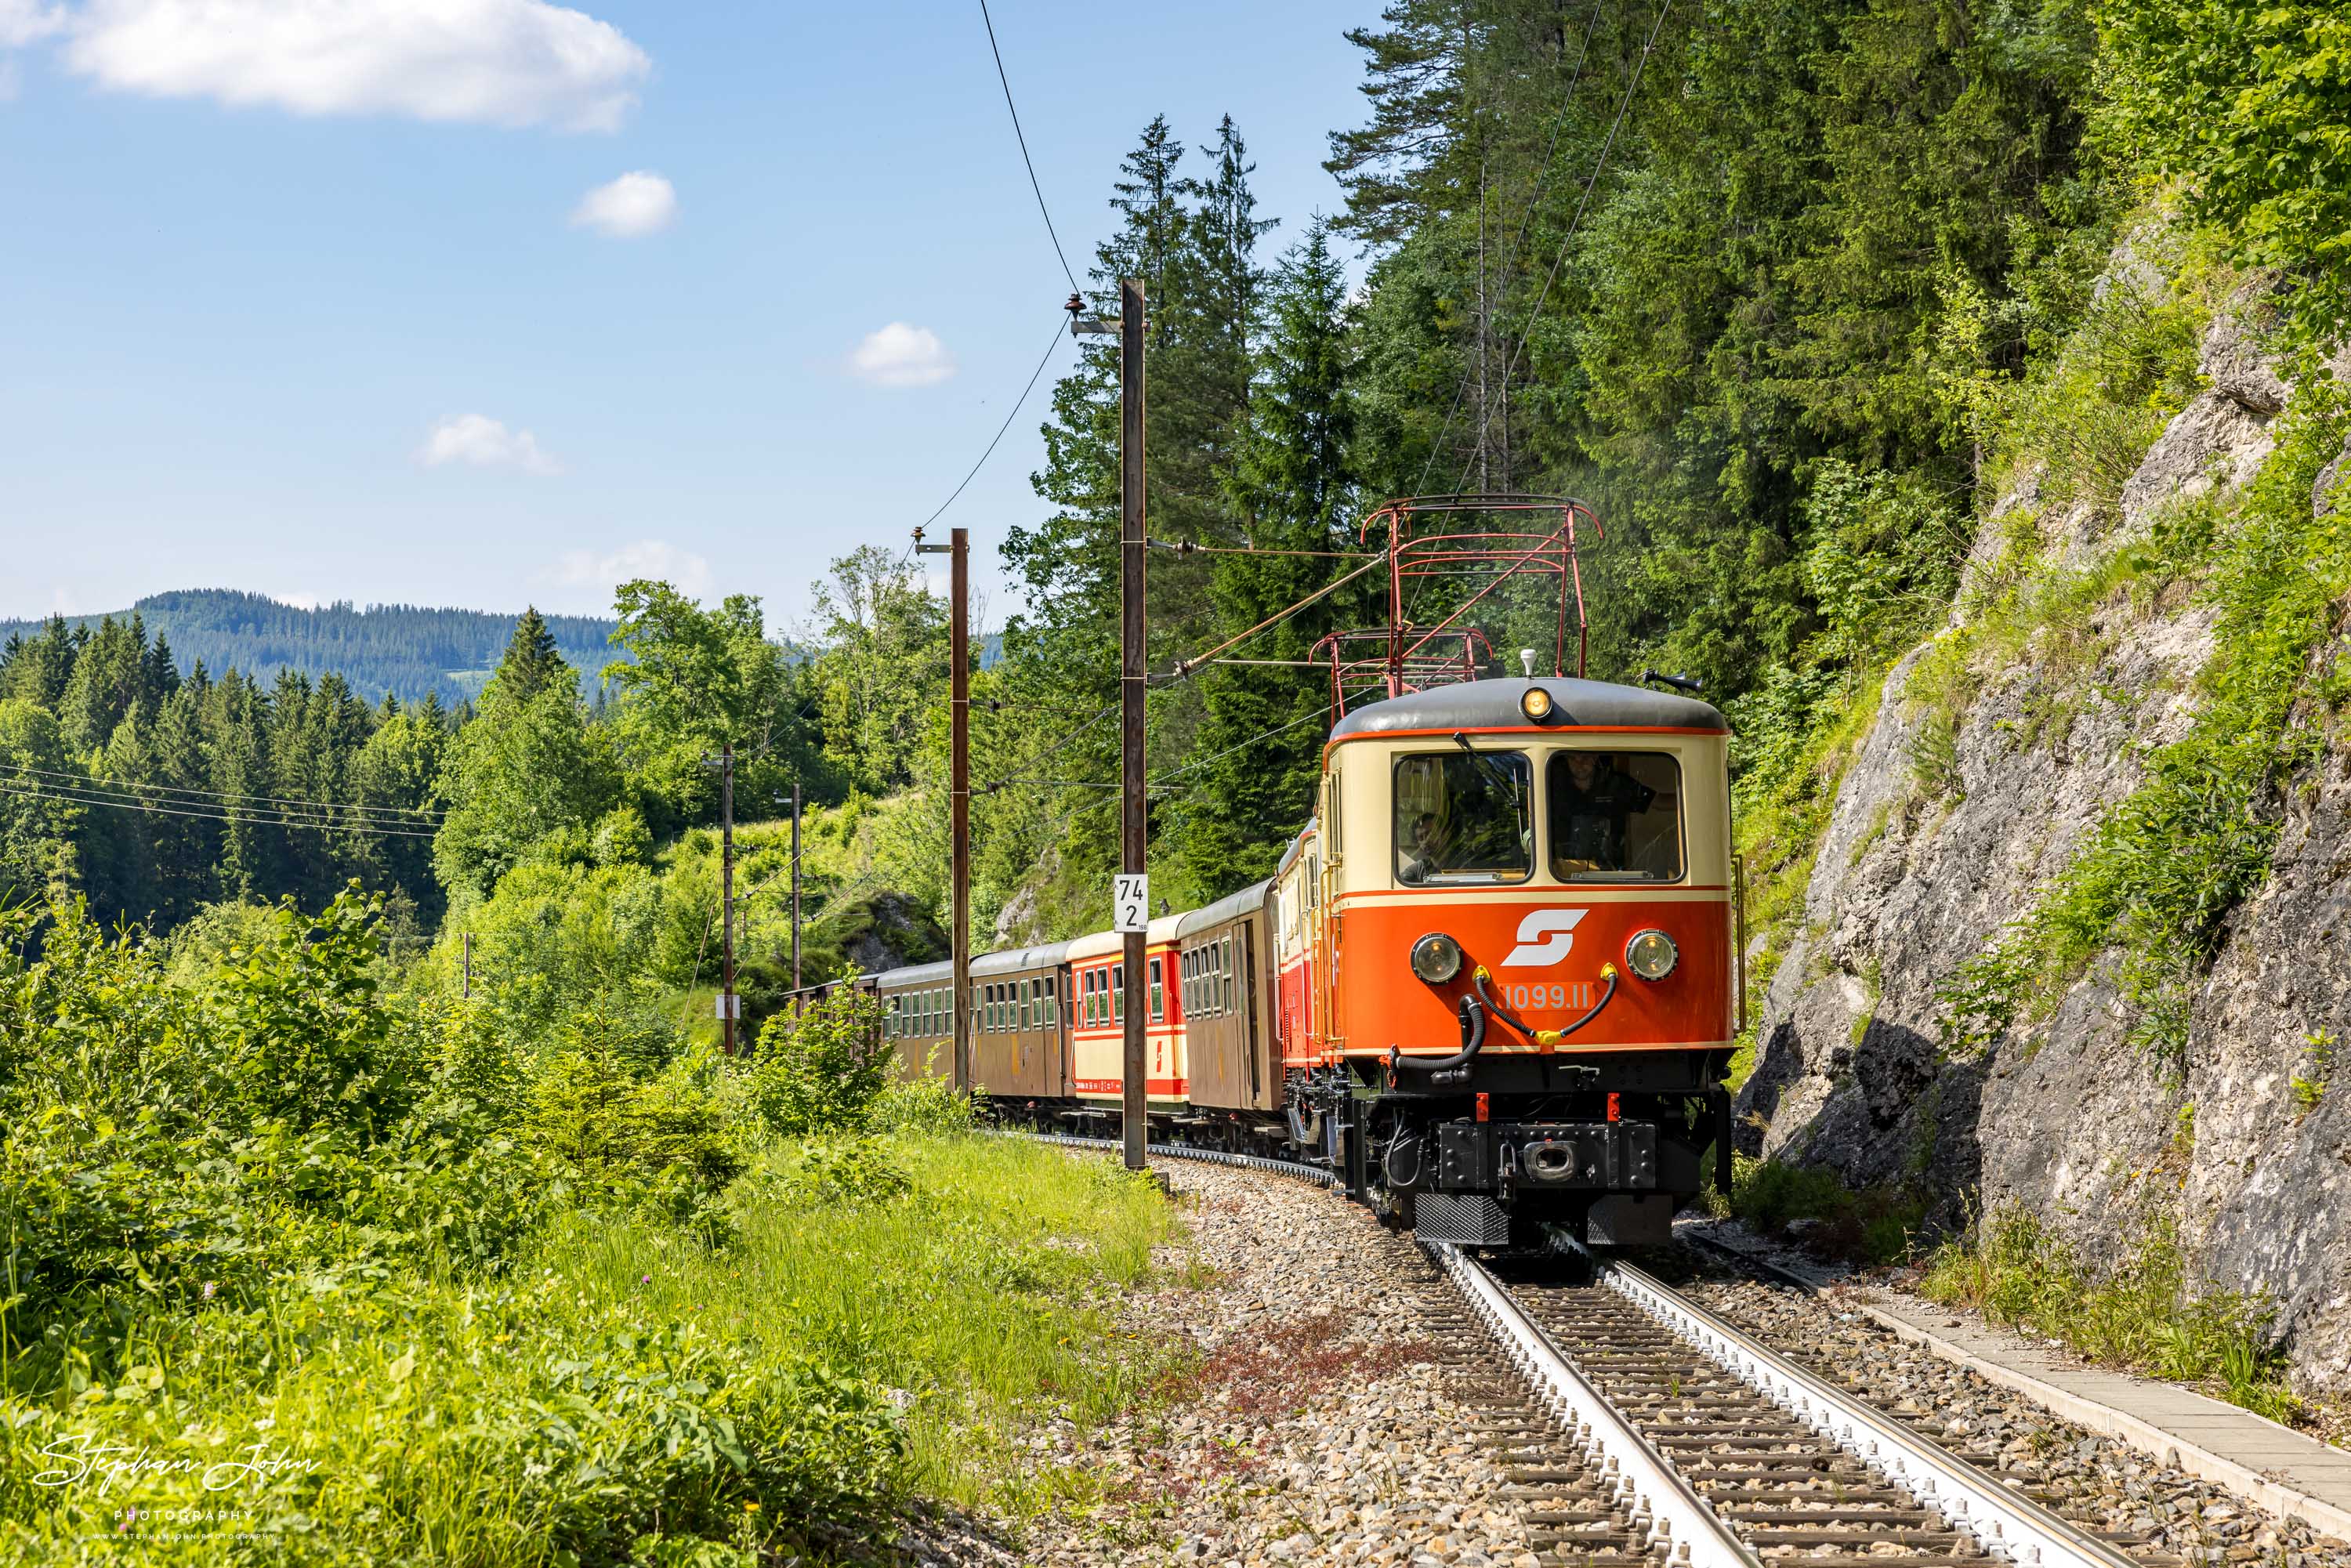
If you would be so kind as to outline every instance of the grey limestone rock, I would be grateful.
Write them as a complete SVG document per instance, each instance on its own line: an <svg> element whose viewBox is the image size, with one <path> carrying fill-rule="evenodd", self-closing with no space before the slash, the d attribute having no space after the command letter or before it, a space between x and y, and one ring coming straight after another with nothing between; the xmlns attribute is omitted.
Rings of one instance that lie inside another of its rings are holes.
<svg viewBox="0 0 2351 1568"><path fill-rule="evenodd" d="M2091 624L2094 649L2061 661L2036 645L2008 668L1980 674L1930 784L1916 763L1924 713L1907 691L1925 647L1889 674L1876 719L1843 779L1794 934L1765 1001L1757 1068L1740 1100L1750 1149L1832 1168L1851 1184L1902 1181L1924 1190L1947 1222L1970 1203L2026 1205L2091 1260L2115 1260L2153 1216L2172 1218L2203 1281L2266 1296L2299 1379L2316 1390L2351 1392L2351 768L2334 757L2289 801L2270 882L2232 916L2225 945L2195 996L2190 1058L2176 1077L2137 1045L2112 956L1984 1050L1952 1056L1944 1044L1945 991L2028 908L2106 810L2138 784L2144 754L2187 731L2195 674L2215 650L2210 612L2192 601L2105 611ZM2224 320L2205 344L2210 387L2171 421L2125 488L2119 535L2136 531L2174 499L2245 484L2272 451L2271 423L2290 394L2241 328ZM2034 504L2030 476L1984 526Z"/></svg>

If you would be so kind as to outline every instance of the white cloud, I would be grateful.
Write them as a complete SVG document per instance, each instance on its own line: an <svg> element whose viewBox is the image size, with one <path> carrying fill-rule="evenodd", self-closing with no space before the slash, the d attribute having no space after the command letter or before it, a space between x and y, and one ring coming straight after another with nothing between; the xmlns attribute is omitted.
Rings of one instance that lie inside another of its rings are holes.
<svg viewBox="0 0 2351 1568"><path fill-rule="evenodd" d="M63 5L44 4L39 0L0 0L0 48L20 47L63 30L68 20Z"/></svg>
<svg viewBox="0 0 2351 1568"><path fill-rule="evenodd" d="M234 106L268 105L308 115L390 113L432 120L611 131L632 109L652 64L645 52L611 25L542 0L92 0L72 22L67 57L72 68L109 88L162 97L209 97ZM36 0L0 0L0 18L33 5Z"/></svg>
<svg viewBox="0 0 2351 1568"><path fill-rule="evenodd" d="M589 227L610 237L632 238L653 234L669 225L677 213L677 199L672 183L660 174L643 171L628 172L587 193L571 214L570 221L574 227Z"/></svg>
<svg viewBox="0 0 2351 1568"><path fill-rule="evenodd" d="M461 463L478 467L510 467L540 476L560 474L560 465L541 448L533 434L527 430L509 430L503 422L476 413L446 418L435 426L415 455L416 461L428 467Z"/></svg>
<svg viewBox="0 0 2351 1568"><path fill-rule="evenodd" d="M622 583L642 578L665 581L690 597L701 598L710 592L713 578L708 561L701 556L660 540L640 540L602 555L587 549L564 552L550 575L557 583L569 587L597 589L608 602L611 590Z"/></svg>
<svg viewBox="0 0 2351 1568"><path fill-rule="evenodd" d="M893 321L865 337L850 356L849 367L852 374L872 384L889 388L920 387L942 382L956 373L956 361L937 336L928 329Z"/></svg>

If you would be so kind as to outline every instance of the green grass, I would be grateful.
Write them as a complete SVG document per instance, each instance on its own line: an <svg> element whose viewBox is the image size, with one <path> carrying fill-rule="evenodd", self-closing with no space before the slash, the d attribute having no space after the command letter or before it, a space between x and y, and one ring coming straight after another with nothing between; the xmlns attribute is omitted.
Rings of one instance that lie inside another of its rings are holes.
<svg viewBox="0 0 2351 1568"><path fill-rule="evenodd" d="M1020 1512L1087 1487L1084 1476L1019 1476L1013 1440L1047 1407L1088 1422L1110 1416L1169 1374L1163 1349L1117 1336L1107 1307L1151 1277L1151 1249L1173 1229L1166 1201L1104 1163L967 1134L886 1137L852 1145L847 1159L896 1167L906 1182L851 1181L847 1196L811 1205L794 1151L772 1150L736 1190L739 1239L715 1250L658 1223L568 1218L528 1249L501 1281L287 1278L256 1309L159 1317L104 1376L78 1375L42 1396L0 1398L0 1558L77 1561L85 1534L109 1535L108 1561L371 1563L423 1558L483 1564L595 1563L702 1551L705 1567L843 1539L806 1521L881 1517L906 1489ZM95 1443L184 1466L118 1486L34 1484ZM284 1458L287 1468L207 1490L205 1468L241 1458ZM231 1517L188 1524L122 1518L123 1509L229 1509Z"/></svg>
<svg viewBox="0 0 2351 1568"><path fill-rule="evenodd" d="M639 1286L641 1248L630 1234L601 1230L576 1236L559 1252L560 1269L616 1300L642 1288L663 1312L755 1323L908 1399L909 1482L933 1497L1012 1506L1009 1439L1045 1410L1091 1426L1125 1407L1164 1371L1160 1346L1117 1333L1110 1312L1116 1300L1150 1279L1152 1249L1173 1234L1172 1210L1155 1188L1103 1159L1074 1158L1052 1147L970 1134L947 1138L906 1134L866 1144L911 1178L912 1191L893 1202L811 1205L798 1200L789 1153L768 1163L765 1175L778 1197L747 1205L739 1245L726 1252L681 1254Z"/></svg>
<svg viewBox="0 0 2351 1568"><path fill-rule="evenodd" d="M1865 1264L1889 1263L1909 1256L1925 1208L1917 1198L1892 1186L1851 1190L1832 1171L1737 1155L1734 1164L1733 1187L1727 1211L1763 1234L1771 1235L1796 1219L1818 1221L1802 1239L1806 1249L1826 1260Z"/></svg>
<svg viewBox="0 0 2351 1568"><path fill-rule="evenodd" d="M2268 1343L2269 1311L2260 1299L2235 1292L2194 1290L2175 1224L2167 1218L2149 1221L2132 1237L2122 1260L2107 1270L2091 1267L2028 1210L2011 1207L1988 1217L1973 1237L1947 1243L1932 1255L1918 1291L1939 1304L1973 1308L1993 1321L2057 1339L2091 1360L2205 1386L2231 1402L2272 1419L2292 1421L2301 1406L2283 1381L2282 1360Z"/></svg>

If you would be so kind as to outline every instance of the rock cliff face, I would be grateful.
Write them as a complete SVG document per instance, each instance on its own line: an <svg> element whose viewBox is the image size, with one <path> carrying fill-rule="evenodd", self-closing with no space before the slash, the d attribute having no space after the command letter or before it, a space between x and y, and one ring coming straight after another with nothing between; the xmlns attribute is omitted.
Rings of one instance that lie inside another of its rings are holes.
<svg viewBox="0 0 2351 1568"><path fill-rule="evenodd" d="M2195 993L2189 1058L2176 1076L2133 1042L2113 954L1981 1051L1946 1049L1938 989L2026 909L2107 810L2138 784L2143 751L2181 735L2192 718L2192 677L2215 652L2211 613L2183 593L2094 610L2086 636L2060 651L2035 643L1981 679L1942 734L1907 688L1929 648L1917 649L1890 674L1876 721L1843 779L1794 934L1768 995L1756 1071L1741 1096L1750 1149L1835 1170L1853 1186L1901 1181L1928 1193L1948 1222L1971 1203L2026 1205L2092 1260L2113 1260L2143 1214L2168 1212L2209 1283L2268 1293L2299 1382L2339 1393L2351 1385L2351 758L2331 754L2291 800L2268 883L2233 914L2223 947ZM1969 576L1995 571L2005 525L2032 514L2051 553L2076 563L2126 543L2178 497L2243 486L2265 460L2290 391L2225 311L2202 346L2207 389L2171 421L2121 491L2120 507L2050 513L2029 476L1985 524ZM2342 1039L2339 1086L2311 1100L2293 1081L2315 1070L2329 1032Z"/></svg>

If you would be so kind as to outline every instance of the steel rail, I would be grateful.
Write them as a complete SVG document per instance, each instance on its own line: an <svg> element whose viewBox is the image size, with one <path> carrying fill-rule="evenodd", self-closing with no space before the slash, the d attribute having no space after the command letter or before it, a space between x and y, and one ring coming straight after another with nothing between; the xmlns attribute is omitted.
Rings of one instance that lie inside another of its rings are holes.
<svg viewBox="0 0 2351 1568"><path fill-rule="evenodd" d="M1590 1261L1602 1283L1707 1356L1976 1538L1988 1552L2025 1568L2142 1568L2133 1559L1804 1369L1630 1263L1602 1258L1554 1228L1553 1247ZM1615 1410L1486 1270L1452 1243L1423 1242L1422 1246L1577 1444L1631 1496L1655 1537L1668 1540L1689 1568L1766 1568L1763 1560L1717 1516L1686 1479ZM1336 1173L1298 1162L1154 1143L1154 1155L1260 1169L1332 1186ZM1118 1140L998 1129L999 1134L1074 1147L1117 1150Z"/></svg>
<svg viewBox="0 0 2351 1568"><path fill-rule="evenodd" d="M1309 1181L1327 1187L1337 1183L1337 1174L1326 1168L1268 1157L1153 1142L1145 1146L1151 1155L1264 1170ZM1065 1146L1115 1151L1123 1149L1121 1140L1058 1134L1035 1133L1015 1128L987 1129L996 1135L1013 1136Z"/></svg>
<svg viewBox="0 0 2351 1568"><path fill-rule="evenodd" d="M1451 1243L1424 1242L1424 1246L1467 1302L1598 1472L1616 1485L1620 1506L1629 1492L1635 1522L1646 1517L1651 1540L1664 1542L1689 1568L1763 1568L1760 1554L1736 1536L1690 1484L1573 1364L1485 1269Z"/></svg>
<svg viewBox="0 0 2351 1568"><path fill-rule="evenodd" d="M1600 1260L1572 1240L1566 1245L1594 1261L1603 1284L1832 1441L1859 1458L1974 1537L1990 1553L2029 1568L2134 1568L2134 1560L1844 1391L1813 1375L1628 1262Z"/></svg>

